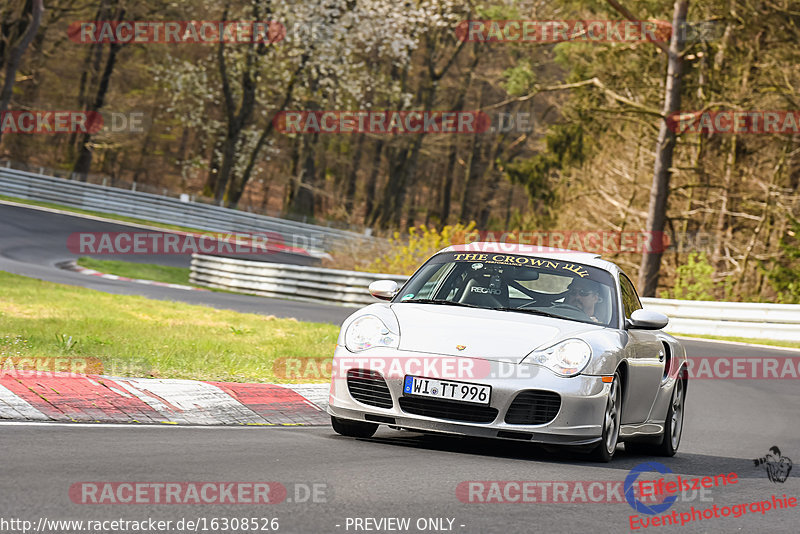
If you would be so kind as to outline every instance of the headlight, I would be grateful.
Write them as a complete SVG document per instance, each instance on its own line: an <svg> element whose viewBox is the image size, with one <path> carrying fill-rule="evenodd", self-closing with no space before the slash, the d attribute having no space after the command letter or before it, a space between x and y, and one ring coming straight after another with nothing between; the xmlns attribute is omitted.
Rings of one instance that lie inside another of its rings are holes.
<svg viewBox="0 0 800 534"><path fill-rule="evenodd" d="M563 376L571 376L579 374L587 365L591 357L591 348L587 343L579 339L568 339L545 349L532 352L522 361L525 363L530 363L542 365L556 373Z"/></svg>
<svg viewBox="0 0 800 534"><path fill-rule="evenodd" d="M345 335L345 347L352 352L357 352L378 346L393 347L395 348L399 346L399 335L392 333L386 325L377 317L373 315L365 315L354 320L349 326Z"/></svg>

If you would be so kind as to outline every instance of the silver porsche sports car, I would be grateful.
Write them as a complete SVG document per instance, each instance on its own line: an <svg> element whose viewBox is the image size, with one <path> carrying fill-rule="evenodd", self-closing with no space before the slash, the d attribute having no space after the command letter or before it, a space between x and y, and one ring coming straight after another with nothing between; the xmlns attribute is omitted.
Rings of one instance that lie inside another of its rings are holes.
<svg viewBox="0 0 800 534"><path fill-rule="evenodd" d="M369 305L344 320L335 350L329 408L333 429L342 436L371 437L381 423L401 429L527 441L551 445L580 446L601 461L610 461L620 441L629 449L667 456L674 455L681 439L687 383L687 357L679 341L660 330L668 324L666 315L643 309L631 279L616 265L594 254L531 246L494 243L473 243L448 247L431 257L402 287L390 279L373 282L369 289L373 296L386 302Z"/></svg>

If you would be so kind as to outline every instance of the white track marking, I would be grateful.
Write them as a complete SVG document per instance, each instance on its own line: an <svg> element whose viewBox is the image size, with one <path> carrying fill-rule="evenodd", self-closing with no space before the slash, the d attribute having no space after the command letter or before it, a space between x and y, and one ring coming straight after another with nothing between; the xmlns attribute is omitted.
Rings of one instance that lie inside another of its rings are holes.
<svg viewBox="0 0 800 534"><path fill-rule="evenodd" d="M326 411L328 406L330 385L328 384L280 384L284 387L291 389L318 407L323 411Z"/></svg>
<svg viewBox="0 0 800 534"><path fill-rule="evenodd" d="M5 387L0 384L0 419L19 419L43 421L51 420L46 415L35 408L26 401Z"/></svg>
<svg viewBox="0 0 800 534"><path fill-rule="evenodd" d="M216 386L203 382L173 379L117 379L117 383L172 421L182 423L208 425L236 422L245 424L250 423L264 423L263 418Z"/></svg>

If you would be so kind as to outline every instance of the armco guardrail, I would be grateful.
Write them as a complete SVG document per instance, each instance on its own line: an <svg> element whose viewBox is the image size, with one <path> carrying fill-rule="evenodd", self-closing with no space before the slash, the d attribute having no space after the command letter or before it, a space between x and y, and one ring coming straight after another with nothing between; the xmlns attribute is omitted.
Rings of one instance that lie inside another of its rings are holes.
<svg viewBox="0 0 800 534"><path fill-rule="evenodd" d="M218 232L274 232L283 236L287 246L298 247L314 252L329 251L337 241L360 241L372 239L365 235L343 230L271 217L218 206L182 201L181 199L46 176L8 168L0 168L0 194L18 198L58 203L66 206L144 219L150 221Z"/></svg>
<svg viewBox="0 0 800 534"><path fill-rule="evenodd" d="M202 255L193 255L191 267L191 281L200 285L266 296L349 305L365 305L378 301L368 294L367 288L370 282L381 279L391 279L403 284L409 277L400 275L378 274L279 264L272 264ZM671 318L667 331L683 334L700 334L775 340L800 341L800 305L692 301L644 298L643 305L647 308L667 314Z"/></svg>
<svg viewBox="0 0 800 534"><path fill-rule="evenodd" d="M358 306L377 302L366 290L371 281L382 279L392 279L401 284L407 280L407 276L379 274L260 262L194 254L192 257L190 282L204 286L271 297Z"/></svg>
<svg viewBox="0 0 800 534"><path fill-rule="evenodd" d="M645 308L661 312L671 317L667 331L691 335L715 335L719 336L792 341L800 341L800 305L703 301L690 301L669 299L642 298Z"/></svg>

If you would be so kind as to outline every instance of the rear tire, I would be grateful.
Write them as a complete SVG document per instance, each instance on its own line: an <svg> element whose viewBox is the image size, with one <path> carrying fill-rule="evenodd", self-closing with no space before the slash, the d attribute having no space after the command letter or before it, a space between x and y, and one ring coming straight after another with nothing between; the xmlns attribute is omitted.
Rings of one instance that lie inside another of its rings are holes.
<svg viewBox="0 0 800 534"><path fill-rule="evenodd" d="M641 454L646 454L667 457L675 456L679 446L682 434L682 429L685 410L685 403L686 385L685 378L679 376L673 389L672 396L665 420L664 428L660 440L654 443L640 442L625 443L626 452Z"/></svg>
<svg viewBox="0 0 800 534"><path fill-rule="evenodd" d="M331 416L331 423L334 431L343 436L358 438L368 438L373 436L376 432L379 425L377 424L357 421L341 419Z"/></svg>
<svg viewBox="0 0 800 534"><path fill-rule="evenodd" d="M614 375L608 397L607 405L604 414L603 427L601 443L592 451L591 456L593 460L600 462L608 462L613 458L619 438L621 422L622 393L620 376L617 371Z"/></svg>

